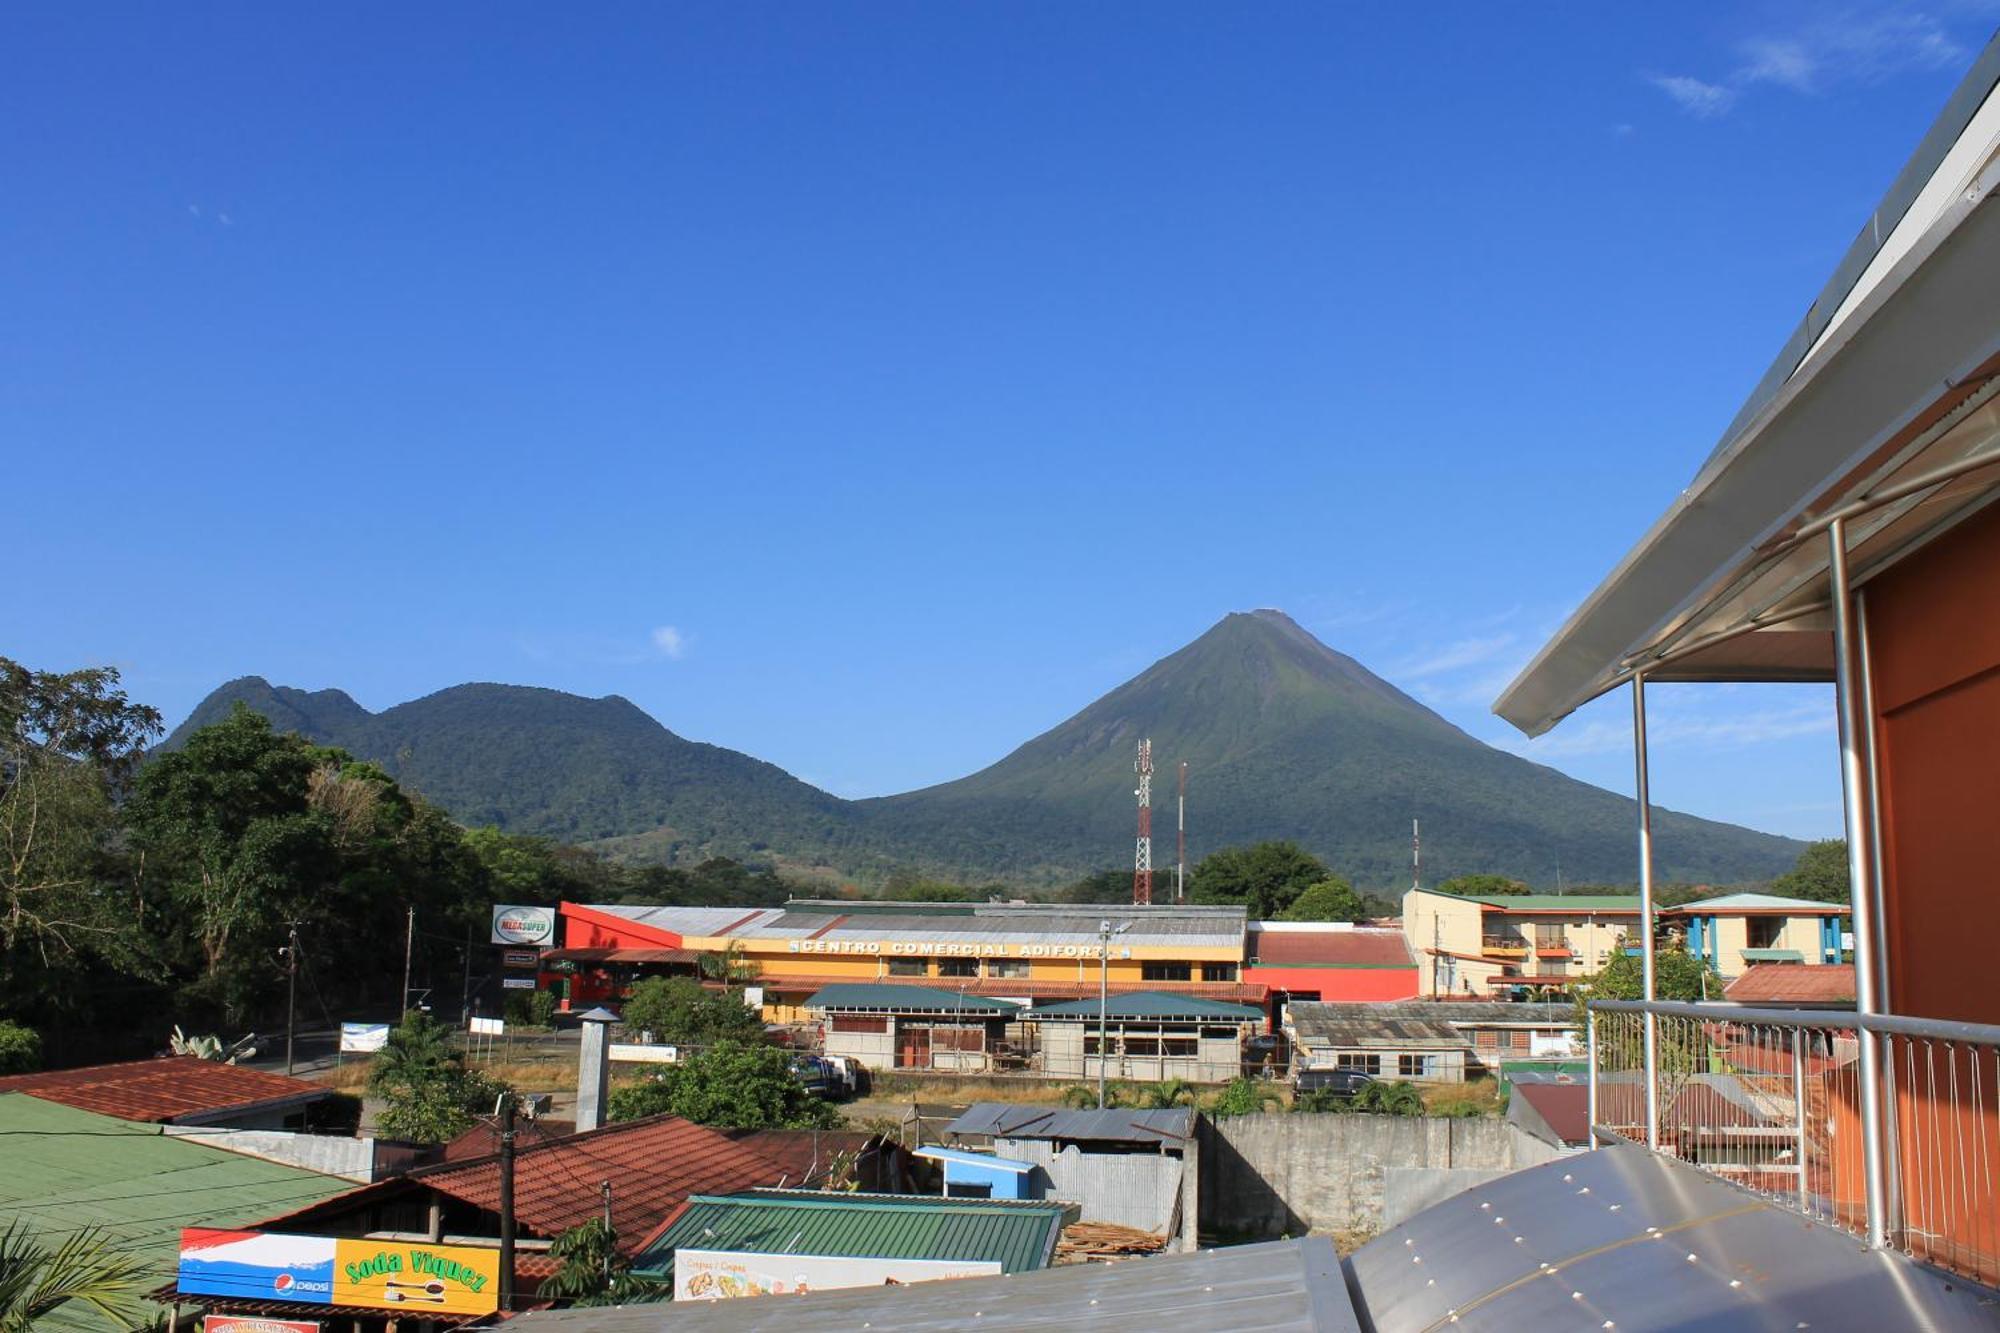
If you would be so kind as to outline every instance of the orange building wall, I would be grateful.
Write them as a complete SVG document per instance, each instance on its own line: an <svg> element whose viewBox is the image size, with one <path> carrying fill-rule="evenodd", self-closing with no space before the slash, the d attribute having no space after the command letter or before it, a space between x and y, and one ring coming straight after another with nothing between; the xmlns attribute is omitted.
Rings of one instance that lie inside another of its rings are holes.
<svg viewBox="0 0 2000 1333"><path fill-rule="evenodd" d="M2000 1022L2000 988L1992 987L1986 946L2000 927L2000 900L1991 883L2000 854L2000 509L1988 509L1867 585L1865 589L1874 672L1883 803L1886 923L1892 1012L1986 1023Z"/></svg>
<svg viewBox="0 0 2000 1333"><path fill-rule="evenodd" d="M1294 995L1316 992L1322 1002L1389 1001L1417 998L1419 991L1419 969L1413 966L1403 967L1254 966L1243 968L1241 975L1244 982L1265 985L1276 991L1290 992Z"/></svg>

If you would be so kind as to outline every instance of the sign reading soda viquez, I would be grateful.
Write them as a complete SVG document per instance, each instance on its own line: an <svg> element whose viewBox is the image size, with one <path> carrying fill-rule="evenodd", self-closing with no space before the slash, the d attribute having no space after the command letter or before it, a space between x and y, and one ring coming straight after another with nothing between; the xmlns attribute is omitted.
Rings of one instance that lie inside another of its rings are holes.
<svg viewBox="0 0 2000 1333"><path fill-rule="evenodd" d="M554 942L556 911L553 907L529 906L495 906L492 915L492 944L545 945Z"/></svg>
<svg viewBox="0 0 2000 1333"><path fill-rule="evenodd" d="M406 1311L414 1318L429 1314L490 1314L498 1309L498 1252L469 1247L187 1227L182 1232L177 1284L180 1294Z"/></svg>

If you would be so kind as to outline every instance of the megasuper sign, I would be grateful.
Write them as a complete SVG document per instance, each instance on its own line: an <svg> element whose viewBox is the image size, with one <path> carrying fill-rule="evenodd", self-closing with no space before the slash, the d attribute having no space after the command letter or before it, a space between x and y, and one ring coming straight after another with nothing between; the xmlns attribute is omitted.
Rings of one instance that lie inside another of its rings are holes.
<svg viewBox="0 0 2000 1333"><path fill-rule="evenodd" d="M554 942L556 910L550 907L503 905L493 908L491 942L496 944L545 945Z"/></svg>

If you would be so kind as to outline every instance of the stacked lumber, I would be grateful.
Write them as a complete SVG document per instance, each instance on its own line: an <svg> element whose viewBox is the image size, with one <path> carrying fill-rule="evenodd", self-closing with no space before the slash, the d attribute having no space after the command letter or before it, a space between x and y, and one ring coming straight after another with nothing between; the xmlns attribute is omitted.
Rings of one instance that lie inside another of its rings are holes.
<svg viewBox="0 0 2000 1333"><path fill-rule="evenodd" d="M1167 1244L1165 1236L1130 1227L1103 1222L1079 1222L1066 1227L1056 1247L1056 1263L1073 1263L1113 1260L1160 1252Z"/></svg>

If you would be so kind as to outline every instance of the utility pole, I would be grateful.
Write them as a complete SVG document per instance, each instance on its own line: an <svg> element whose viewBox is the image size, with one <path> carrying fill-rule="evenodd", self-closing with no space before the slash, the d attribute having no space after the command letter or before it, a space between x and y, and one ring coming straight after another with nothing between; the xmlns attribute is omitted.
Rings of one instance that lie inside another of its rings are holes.
<svg viewBox="0 0 2000 1333"><path fill-rule="evenodd" d="M1421 890L1421 853L1420 820L1413 818L1412 824L1413 828L1412 888Z"/></svg>
<svg viewBox="0 0 2000 1333"><path fill-rule="evenodd" d="M1177 903L1185 902L1185 886L1184 879L1186 852L1185 825L1185 810L1188 764L1184 759L1178 766L1177 829L1177 853L1175 883L1175 898Z"/></svg>
<svg viewBox="0 0 2000 1333"><path fill-rule="evenodd" d="M468 924L464 956L464 976L461 1000L461 1026L468 1024L470 1017L470 979L472 967L473 939L473 927Z"/></svg>
<svg viewBox="0 0 2000 1333"><path fill-rule="evenodd" d="M1108 1003L1108 947L1112 929L1109 919L1100 923L1100 1008L1098 1032L1098 1052L1097 1109L1106 1109L1106 1069L1108 1062L1107 1033Z"/></svg>
<svg viewBox="0 0 2000 1333"><path fill-rule="evenodd" d="M611 1278L613 1248L615 1248L615 1233L613 1229L612 1208L612 1184L608 1179L601 1182L601 1188L605 1234L605 1243L603 1259L603 1275L607 1285Z"/></svg>
<svg viewBox="0 0 2000 1333"><path fill-rule="evenodd" d="M296 922L288 922L288 943L283 951L286 959L288 984L287 1003L285 1074L290 1077L294 1071L294 1053L296 982L299 940Z"/></svg>
<svg viewBox="0 0 2000 1333"><path fill-rule="evenodd" d="M499 1201L500 1223L499 1254L499 1307L502 1314L513 1311L516 1225L514 1202L515 1150L515 1105L512 1091L500 1093L501 1127L499 1137Z"/></svg>
<svg viewBox="0 0 2000 1333"><path fill-rule="evenodd" d="M401 996L399 1000L399 1022L402 1014L407 1012L409 1005L414 934L415 909L413 905L407 909L405 966L404 970Z"/></svg>

